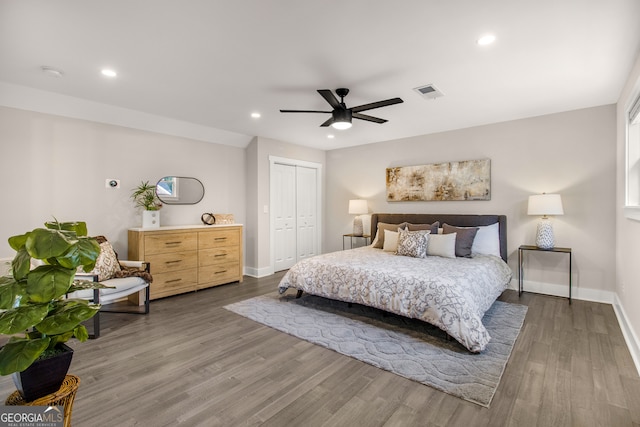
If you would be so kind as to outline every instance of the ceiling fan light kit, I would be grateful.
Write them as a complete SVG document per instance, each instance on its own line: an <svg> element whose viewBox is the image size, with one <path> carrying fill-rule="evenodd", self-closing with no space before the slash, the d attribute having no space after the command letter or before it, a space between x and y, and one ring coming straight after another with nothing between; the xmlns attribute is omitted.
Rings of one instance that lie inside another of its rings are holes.
<svg viewBox="0 0 640 427"><path fill-rule="evenodd" d="M350 108L347 108L343 98L349 93L349 89L345 88L338 88L335 92L340 98L340 102L330 89L319 89L318 92L330 105L334 109L331 111L305 110L287 110L281 109L280 112L285 113L328 113L333 116L319 126L326 127L330 126L336 129L347 129L351 127L353 118L372 122L380 124L387 122L387 120L363 114L360 112L378 108L398 104L404 101L399 98L394 98Z"/></svg>
<svg viewBox="0 0 640 427"><path fill-rule="evenodd" d="M338 110L334 110L332 113L332 117L333 123L332 121L331 127L341 130L349 129L352 125L352 114L351 110L343 109Z"/></svg>

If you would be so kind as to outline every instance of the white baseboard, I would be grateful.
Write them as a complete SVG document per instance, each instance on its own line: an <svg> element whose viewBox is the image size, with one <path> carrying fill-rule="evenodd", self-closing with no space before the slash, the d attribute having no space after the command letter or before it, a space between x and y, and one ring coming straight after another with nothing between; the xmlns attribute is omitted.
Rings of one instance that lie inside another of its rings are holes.
<svg viewBox="0 0 640 427"><path fill-rule="evenodd" d="M569 294L568 285L558 284L554 284L539 282L525 280L523 284L524 291L568 298ZM614 292L592 289L578 288L574 286L572 289L572 299L582 300L601 303L613 304L615 296ZM518 290L518 281L517 278L510 281L509 289Z"/></svg>
<svg viewBox="0 0 640 427"><path fill-rule="evenodd" d="M616 293L614 300L613 307L626 343L638 373L640 376L640 342L632 327L620 302Z"/></svg>
<svg viewBox="0 0 640 427"><path fill-rule="evenodd" d="M244 274L248 276L256 278L260 278L272 275L274 272L272 267L255 268L251 267L246 267L245 265L244 270Z"/></svg>

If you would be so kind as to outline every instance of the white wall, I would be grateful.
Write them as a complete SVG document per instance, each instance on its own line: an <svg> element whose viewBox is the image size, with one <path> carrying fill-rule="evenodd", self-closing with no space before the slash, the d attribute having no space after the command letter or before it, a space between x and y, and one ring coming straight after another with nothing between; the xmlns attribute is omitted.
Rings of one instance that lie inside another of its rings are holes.
<svg viewBox="0 0 640 427"><path fill-rule="evenodd" d="M0 257L14 256L6 241L8 237L28 231L55 217L61 221L83 220L87 222L90 235L103 234L111 240L117 252L125 259L127 252L127 228L141 226L141 215L130 198L131 190L143 180L153 182L166 175L191 176L201 180L205 188L205 198L197 205L164 206L161 212L161 224L166 225L199 224L202 212L233 213L238 224L245 221L245 149L169 136L150 132L4 107L0 107L0 177L2 184L2 207L0 211ZM120 179L122 188L118 190L104 188L106 178Z"/></svg>
<svg viewBox="0 0 640 427"><path fill-rule="evenodd" d="M619 99L617 106L617 139L616 210L616 288L617 299L615 306L626 339L637 367L640 373L640 343L638 339L640 331L640 311L638 307L640 300L640 221L632 220L625 217L623 209L625 202L625 160L627 108L640 92L640 55L639 55Z"/></svg>
<svg viewBox="0 0 640 427"><path fill-rule="evenodd" d="M363 198L368 199L370 212L489 213L507 215L509 262L513 270L517 272L517 247L523 244L534 244L537 218L526 215L528 195L539 193L561 193L566 215L553 218L557 246L573 247L574 296L585 299L613 302L615 263L614 258L615 226L612 220L615 212L615 106L610 105L484 126L330 151L327 155L327 211L325 231L327 250L342 250L341 234L350 232L353 217L347 214L348 199ZM435 163L483 158L491 158L492 196L491 201L449 202L386 202L385 169L389 167ZM528 253L526 276L528 286L539 286L546 292L567 296L568 260L564 255L543 253Z"/></svg>

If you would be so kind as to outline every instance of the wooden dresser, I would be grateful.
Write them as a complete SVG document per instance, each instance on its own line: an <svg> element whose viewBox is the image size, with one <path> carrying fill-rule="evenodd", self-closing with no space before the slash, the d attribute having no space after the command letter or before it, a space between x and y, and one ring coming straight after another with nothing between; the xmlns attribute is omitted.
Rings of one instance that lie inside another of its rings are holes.
<svg viewBox="0 0 640 427"><path fill-rule="evenodd" d="M150 290L150 299L155 299L219 285L243 280L242 237L242 224L195 226L173 226L154 228L134 228L128 230L128 258L132 260L143 260L149 262L153 279Z"/></svg>

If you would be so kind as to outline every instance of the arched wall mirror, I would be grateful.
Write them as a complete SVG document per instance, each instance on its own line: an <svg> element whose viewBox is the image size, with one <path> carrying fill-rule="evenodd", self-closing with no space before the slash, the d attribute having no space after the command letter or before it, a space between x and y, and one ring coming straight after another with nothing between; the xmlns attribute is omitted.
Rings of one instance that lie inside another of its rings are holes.
<svg viewBox="0 0 640 427"><path fill-rule="evenodd" d="M171 205L188 204L195 204L201 201L204 196L204 188L202 183L198 179L189 177L165 176L158 181L156 185L156 193L159 199L165 204Z"/></svg>

